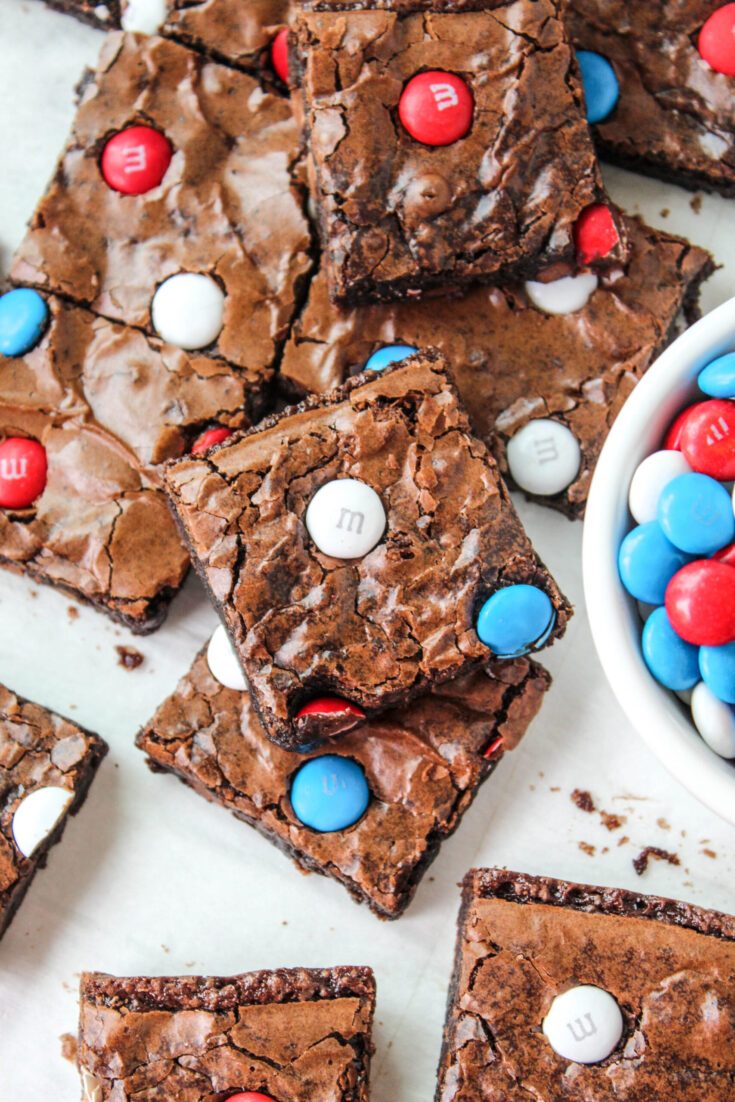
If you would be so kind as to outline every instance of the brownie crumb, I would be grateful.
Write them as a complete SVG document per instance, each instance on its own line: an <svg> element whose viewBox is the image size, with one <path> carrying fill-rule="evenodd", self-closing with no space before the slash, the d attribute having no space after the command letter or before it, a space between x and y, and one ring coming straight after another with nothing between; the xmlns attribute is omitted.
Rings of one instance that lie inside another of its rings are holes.
<svg viewBox="0 0 735 1102"><path fill-rule="evenodd" d="M716 852L708 848L701 849L702 854L710 858L715 859L717 856Z"/></svg>
<svg viewBox="0 0 735 1102"><path fill-rule="evenodd" d="M695 214L699 214L702 208L703 196L699 193L690 198L689 204L692 210Z"/></svg>
<svg viewBox="0 0 735 1102"><path fill-rule="evenodd" d="M67 614L71 620L77 619L79 615L79 609L75 606L71 605L67 607Z"/></svg>
<svg viewBox="0 0 735 1102"><path fill-rule="evenodd" d="M662 208L660 211L660 215L663 219L668 217L670 213L670 209L668 208Z"/></svg>
<svg viewBox="0 0 735 1102"><path fill-rule="evenodd" d="M618 846L619 847L628 843L630 840L629 836L623 836L619 839Z"/></svg>
<svg viewBox="0 0 735 1102"><path fill-rule="evenodd" d="M627 820L625 816L619 816L615 814L600 810L600 815L602 823L605 826L607 830L611 832L621 828Z"/></svg>
<svg viewBox="0 0 735 1102"><path fill-rule="evenodd" d="M595 810L595 805L589 792L577 789L571 793L571 799L579 809L585 812L590 813Z"/></svg>
<svg viewBox="0 0 735 1102"><path fill-rule="evenodd" d="M596 851L596 847L595 846L581 840L578 844L580 850L581 850L591 857L595 855Z"/></svg>
<svg viewBox="0 0 735 1102"><path fill-rule="evenodd" d="M59 1038L61 1045L61 1052L62 1058L76 1065L77 1049L77 1038L73 1035L69 1033L64 1033Z"/></svg>
<svg viewBox="0 0 735 1102"><path fill-rule="evenodd" d="M118 664L127 669L137 669L144 661L144 655L140 653L137 649L127 646L117 645L115 648L118 654Z"/></svg>
<svg viewBox="0 0 735 1102"><path fill-rule="evenodd" d="M671 826L665 818L662 817L657 819L657 824L661 830L670 830Z"/></svg>
<svg viewBox="0 0 735 1102"><path fill-rule="evenodd" d="M561 791L560 786L552 786L554 787L550 787L550 791L553 792L557 792Z"/></svg>
<svg viewBox="0 0 735 1102"><path fill-rule="evenodd" d="M647 846L641 852L632 862L636 872L640 877L645 872L648 866L649 859L652 858L665 861L672 865L678 866L680 863L678 856L658 847L652 846Z"/></svg>

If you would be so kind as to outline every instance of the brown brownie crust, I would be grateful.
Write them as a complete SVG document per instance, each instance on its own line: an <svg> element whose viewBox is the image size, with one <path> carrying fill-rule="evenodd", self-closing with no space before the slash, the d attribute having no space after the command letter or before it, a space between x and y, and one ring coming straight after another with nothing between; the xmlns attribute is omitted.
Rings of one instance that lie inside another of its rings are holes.
<svg viewBox="0 0 735 1102"><path fill-rule="evenodd" d="M0 684L0 937L5 932L38 868L44 867L50 848L60 840L68 818L80 809L97 768L107 751L107 746L102 739L74 723L22 698ZM24 798L31 792L48 786L63 787L74 795L60 822L29 857L24 856L15 844L12 825L15 812Z"/></svg>
<svg viewBox="0 0 735 1102"><path fill-rule="evenodd" d="M695 319L699 285L713 270L711 255L680 238L651 228L635 218L623 220L630 254L625 265L600 274L600 285L584 308L567 315L545 315L531 304L521 284L500 289L478 286L460 298L439 298L368 304L342 310L330 302L323 269L313 279L305 307L294 325L281 362L279 378L285 393L316 393L332 388L359 370L376 349L393 342L440 349L451 362L458 389L476 433L489 445L503 474L507 477L506 444L533 417L551 417L570 427L582 449L582 464L576 480L561 494L535 499L573 516L582 515L593 470L610 426L635 383L670 338L679 309L684 307L690 321Z"/></svg>
<svg viewBox="0 0 735 1102"><path fill-rule="evenodd" d="M358 901L364 901L380 918L396 918L404 911L443 840L455 830L480 787L507 750L514 750L539 708L551 679L542 667L526 659L491 663L486 669L443 684L405 708L386 713L341 736L334 752L358 762L365 771L372 797L365 815L349 829L322 834L304 826L293 813L289 796L293 776L306 760L321 753L299 754L276 747L264 735L247 693L224 688L211 674L203 651L170 697L138 736L135 744L146 753L152 769L168 771L257 829L304 868L338 879Z"/></svg>
<svg viewBox="0 0 735 1102"><path fill-rule="evenodd" d="M207 456L172 461L164 467L165 485L197 567L222 614L242 662L265 733L288 749L309 741L297 732L293 715L308 700L327 692L348 698L369 713L404 704L434 684L456 676L488 660L490 653L475 634L475 616L484 601L497 587L526 581L547 591L558 615L553 635L562 635L570 608L531 547L487 449L472 434L441 354L427 351L377 375L358 376L333 392L313 398L209 452ZM338 560L320 553L308 536L303 517L309 501L322 484L341 476L363 480L380 495L388 520L386 535L370 553L358 560Z"/></svg>
<svg viewBox="0 0 735 1102"><path fill-rule="evenodd" d="M439 1074L437 1102L525 1102L531 1096L538 1102L642 1102L646 1099L669 1097L679 1102L721 1102L735 1098L735 1061L732 1042L735 1029L735 918L670 900L492 869L472 871L465 876L455 966ZM578 983L600 986L614 996L624 1016L624 1032L618 1048L599 1064L581 1065L558 1056L543 1036L541 1024L555 996Z"/></svg>
<svg viewBox="0 0 735 1102"><path fill-rule="evenodd" d="M342 967L331 969L286 969L227 977L151 977L121 978L86 972L81 978L78 1059L87 1101L154 1099L158 1102L218 1102L238 1090L260 1091L274 1098L305 1102L367 1102L375 981L370 968Z"/></svg>

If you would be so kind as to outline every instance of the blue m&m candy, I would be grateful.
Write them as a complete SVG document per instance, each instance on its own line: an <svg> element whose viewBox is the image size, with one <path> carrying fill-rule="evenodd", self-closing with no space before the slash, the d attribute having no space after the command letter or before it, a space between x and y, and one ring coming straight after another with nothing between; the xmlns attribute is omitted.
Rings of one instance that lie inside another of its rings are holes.
<svg viewBox="0 0 735 1102"><path fill-rule="evenodd" d="M553 628L555 621L555 611L548 595L537 587L525 584L517 584L500 589L485 602L480 611L477 623L477 633L481 641L500 657L514 657L525 653L544 642Z"/></svg>
<svg viewBox="0 0 735 1102"><path fill-rule="evenodd" d="M581 50L576 53L581 72L585 95L588 123L596 123L602 121L611 113L619 98L619 84L613 68L609 61L601 55L594 52Z"/></svg>
<svg viewBox="0 0 735 1102"><path fill-rule="evenodd" d="M370 794L366 778L361 766L351 759L335 755L325 755L310 760L301 766L293 778L290 795L293 811L303 824L317 831L324 832L343 830L357 822L363 815L368 805Z"/></svg>
<svg viewBox="0 0 735 1102"><path fill-rule="evenodd" d="M700 679L698 656L699 648L682 640L676 633L670 623L665 608L659 607L650 615L644 626L642 636L642 647L644 659L651 673L665 687L675 691L680 691L692 688Z"/></svg>
<svg viewBox="0 0 735 1102"><path fill-rule="evenodd" d="M39 340L47 322L48 308L44 299L35 291L29 288L18 288L8 292L0 297L0 353L6 356L19 356L30 350Z"/></svg>
<svg viewBox="0 0 735 1102"><path fill-rule="evenodd" d="M620 577L627 591L638 600L654 605L663 605L667 586L672 577L686 564L691 561L691 557L674 546L666 537L657 521L652 521L638 526L628 533L621 545L618 560Z"/></svg>
<svg viewBox="0 0 735 1102"><path fill-rule="evenodd" d="M685 552L696 555L708 555L732 542L735 535L735 518L731 499L726 489L715 479L701 473L686 473L675 478L665 486L660 496L658 506L658 520L664 533L671 543Z"/></svg>
<svg viewBox="0 0 735 1102"><path fill-rule="evenodd" d="M702 679L716 697L729 704L735 704L735 641L721 646L702 646L699 651L699 663Z"/></svg>
<svg viewBox="0 0 735 1102"><path fill-rule="evenodd" d="M380 371L392 364L400 361L417 352L417 347L401 344L396 344L383 347L372 354L365 364L365 370Z"/></svg>
<svg viewBox="0 0 735 1102"><path fill-rule="evenodd" d="M735 397L735 352L730 352L712 361L698 374L698 385L703 392L712 397L725 399Z"/></svg>

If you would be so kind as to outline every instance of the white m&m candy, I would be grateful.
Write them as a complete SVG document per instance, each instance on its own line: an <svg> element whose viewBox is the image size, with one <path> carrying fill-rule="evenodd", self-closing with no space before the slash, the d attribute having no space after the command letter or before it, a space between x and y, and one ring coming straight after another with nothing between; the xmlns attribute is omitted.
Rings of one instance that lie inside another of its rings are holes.
<svg viewBox="0 0 735 1102"><path fill-rule="evenodd" d="M735 759L735 713L731 705L719 699L704 681L700 681L692 691L690 702L692 717L699 732L706 744L716 753L726 759Z"/></svg>
<svg viewBox="0 0 735 1102"><path fill-rule="evenodd" d="M49 836L64 814L73 798L73 792L59 786L48 786L31 791L22 801L15 811L12 823L13 836L17 847L25 857L30 858L37 847Z"/></svg>
<svg viewBox="0 0 735 1102"><path fill-rule="evenodd" d="M351 559L365 556L380 540L386 528L386 515L378 494L368 485L356 479L338 479L325 484L315 493L306 510L305 523L311 538L322 553L336 558Z"/></svg>
<svg viewBox="0 0 735 1102"><path fill-rule="evenodd" d="M612 1053L620 1042L623 1030L623 1017L616 1001L606 990L590 985L581 985L570 989L554 999L543 1023L543 1032L555 1052L564 1058L578 1063L589 1064L600 1062Z"/></svg>
<svg viewBox="0 0 735 1102"><path fill-rule="evenodd" d="M164 22L167 14L167 7L166 0L127 0L121 18L121 26L124 31L152 35L157 33Z"/></svg>
<svg viewBox="0 0 735 1102"><path fill-rule="evenodd" d="M567 276L550 282L526 281L525 290L532 304L545 313L553 315L563 315L575 312L583 308L598 286L598 277L592 273L584 273L577 276Z"/></svg>
<svg viewBox="0 0 735 1102"><path fill-rule="evenodd" d="M162 339L185 350L193 350L205 347L213 342L220 333L223 323L225 295L216 282L207 276L195 273L179 273L164 281L156 291L152 301L151 311L153 326Z"/></svg>
<svg viewBox="0 0 735 1102"><path fill-rule="evenodd" d="M553 495L566 489L576 478L581 464L581 451L576 437L566 426L554 420L538 418L530 421L514 435L508 443L506 451L508 466L512 479L519 487L527 492L545 496Z"/></svg>
<svg viewBox="0 0 735 1102"><path fill-rule="evenodd" d="M215 630L209 642L206 655L208 667L213 677L227 688L239 691L247 691L248 683L237 655L224 627L220 624Z"/></svg>
<svg viewBox="0 0 735 1102"><path fill-rule="evenodd" d="M651 454L639 464L633 476L629 491L629 508L635 520L640 524L656 520L659 498L664 487L679 475L691 472L692 468L680 451L661 450Z"/></svg>

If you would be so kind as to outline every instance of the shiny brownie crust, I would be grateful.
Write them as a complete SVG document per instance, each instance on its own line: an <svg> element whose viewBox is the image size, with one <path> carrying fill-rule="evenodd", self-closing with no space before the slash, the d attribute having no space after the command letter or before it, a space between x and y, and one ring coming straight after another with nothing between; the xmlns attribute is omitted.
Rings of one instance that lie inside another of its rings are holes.
<svg viewBox="0 0 735 1102"><path fill-rule="evenodd" d="M367 1102L375 981L369 967L338 967L330 969L283 969L226 977L144 977L120 978L99 973L84 973L81 980L78 1060L86 1102L124 1102L146 1096L164 1102L222 1102L237 1091L248 1090L301 1102Z"/></svg>
<svg viewBox="0 0 735 1102"><path fill-rule="evenodd" d="M422 2L400 4L398 10L296 10L292 18L291 80L301 88L306 133L314 179L317 214L332 298L340 302L398 297L436 287L446 290L479 278L495 282L534 273L558 260L574 260L573 226L582 209L605 198L582 106L581 83L555 0L508 0L506 4L436 11ZM470 133L450 145L429 147L413 139L398 121L398 103L407 80L423 69L445 70L465 79L475 103Z"/></svg>
<svg viewBox="0 0 735 1102"><path fill-rule="evenodd" d="M359 822L346 830L321 834L306 827L295 816L288 797L293 776L308 758L320 755L318 750L305 755L282 750L265 738L247 693L224 688L211 674L203 651L169 698L135 740L147 755L151 769L170 771L195 790L253 826L304 869L330 876L342 883L357 901L365 902L381 918L394 919L404 912L443 840L455 830L480 787L506 751L514 750L539 708L551 680L544 669L530 660L498 661L435 689L406 708L386 713L341 736L333 752L358 762L364 769L372 795L368 810Z"/></svg>
<svg viewBox="0 0 735 1102"><path fill-rule="evenodd" d="M37 870L45 866L49 850L61 839L68 818L80 809L96 771L108 747L99 737L76 724L28 701L0 684L0 938L5 931L18 908ZM29 793L47 786L63 787L73 794L73 798L58 824L29 857L23 855L13 839L13 818L18 806Z"/></svg>
<svg viewBox="0 0 735 1102"><path fill-rule="evenodd" d="M266 735L288 750L312 742L314 733L297 726L294 715L310 698L332 693L352 701L369 714L404 704L429 688L486 662L491 654L475 634L475 617L485 599L500 586L526 582L546 590L557 614L553 637L562 635L570 608L531 547L486 447L472 433L442 355L428 350L380 373L357 376L332 392L311 398L199 457L188 457L164 465L164 482L196 566L224 620L245 670L253 700ZM386 534L372 551L358 560L338 560L320 553L308 536L303 518L308 502L322 485L341 476L362 480L380 495L388 521Z"/></svg>
<svg viewBox="0 0 735 1102"><path fill-rule="evenodd" d="M617 889L593 887L496 869L471 870L464 879L454 973L451 984L436 1098L440 1102L523 1102L531 1096L538 1102L638 1102L645 1099L669 1097L679 1102L721 1102L732 1097L735 1074L732 1039L735 1028L735 918L669 899ZM586 983L603 988L616 998L624 1019L623 1035L617 1048L602 1062L583 1066L556 1055L540 1028L553 999L568 987Z"/></svg>

